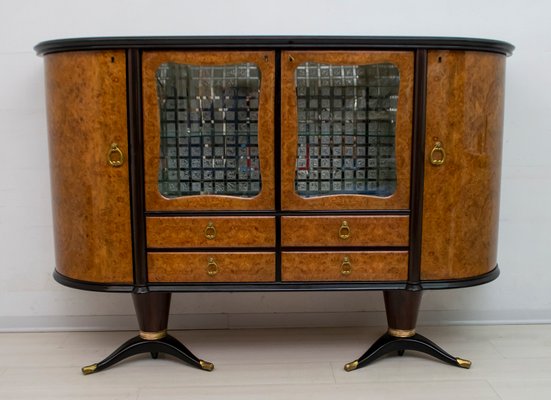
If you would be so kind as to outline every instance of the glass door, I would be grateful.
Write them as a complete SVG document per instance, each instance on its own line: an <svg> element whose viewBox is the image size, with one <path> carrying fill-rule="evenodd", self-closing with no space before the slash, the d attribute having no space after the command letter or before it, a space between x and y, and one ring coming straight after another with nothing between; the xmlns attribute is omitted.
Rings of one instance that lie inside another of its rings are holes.
<svg viewBox="0 0 551 400"><path fill-rule="evenodd" d="M152 211L257 209L269 210L274 208L274 165L273 160L274 126L273 119L275 58L273 52L206 52L165 51L161 52L143 52L143 101L146 210Z"/></svg>
<svg viewBox="0 0 551 400"><path fill-rule="evenodd" d="M282 53L282 208L288 210L330 210L409 209L413 83L413 52L334 52L294 51Z"/></svg>

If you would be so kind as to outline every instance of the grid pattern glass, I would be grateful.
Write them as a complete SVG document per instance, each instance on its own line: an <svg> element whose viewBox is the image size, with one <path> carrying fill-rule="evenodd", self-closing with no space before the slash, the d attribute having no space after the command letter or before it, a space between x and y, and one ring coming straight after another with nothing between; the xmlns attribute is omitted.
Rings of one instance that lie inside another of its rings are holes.
<svg viewBox="0 0 551 400"><path fill-rule="evenodd" d="M258 117L260 86L260 69L253 63L217 66L201 66L173 63L163 63L156 72L158 100L160 109L160 158L158 184L160 192L164 197L171 198L192 195L226 195L242 197L254 197L261 191L261 183L258 141Z"/></svg>
<svg viewBox="0 0 551 400"><path fill-rule="evenodd" d="M302 198L338 194L360 194L384 197L392 195L396 189L395 131L399 86L399 70L395 65L388 63L365 65L336 65L307 62L298 66L295 73L297 98L298 128L298 143L295 179L295 190Z"/></svg>

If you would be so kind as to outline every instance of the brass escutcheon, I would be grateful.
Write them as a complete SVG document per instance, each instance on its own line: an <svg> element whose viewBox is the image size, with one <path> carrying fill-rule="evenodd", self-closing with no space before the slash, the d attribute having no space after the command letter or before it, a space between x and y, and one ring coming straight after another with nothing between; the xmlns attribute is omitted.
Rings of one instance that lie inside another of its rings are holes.
<svg viewBox="0 0 551 400"><path fill-rule="evenodd" d="M214 277L218 272L218 266L213 257L210 257L208 260L206 271L209 276Z"/></svg>
<svg viewBox="0 0 551 400"><path fill-rule="evenodd" d="M345 256L341 265L341 274L345 276L351 275L352 269L351 263L349 257Z"/></svg>
<svg viewBox="0 0 551 400"><path fill-rule="evenodd" d="M120 149L117 143L112 143L110 147L110 149L108 153L108 161L109 165L116 168L122 166L124 162L124 155Z"/></svg>
<svg viewBox="0 0 551 400"><path fill-rule="evenodd" d="M348 239L350 237L351 231L347 221L343 221L339 229L339 237L344 240Z"/></svg>
<svg viewBox="0 0 551 400"><path fill-rule="evenodd" d="M441 142L437 141L434 146L430 154L430 161L432 165L438 166L444 164L446 156L446 154Z"/></svg>
<svg viewBox="0 0 551 400"><path fill-rule="evenodd" d="M205 237L210 240L213 240L216 236L216 229L211 221L209 221L204 231Z"/></svg>

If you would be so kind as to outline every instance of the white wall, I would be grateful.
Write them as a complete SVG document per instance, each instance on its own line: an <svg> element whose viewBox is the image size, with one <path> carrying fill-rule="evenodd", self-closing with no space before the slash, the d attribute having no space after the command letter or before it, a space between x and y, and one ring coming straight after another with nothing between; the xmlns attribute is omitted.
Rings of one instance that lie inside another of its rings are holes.
<svg viewBox="0 0 551 400"><path fill-rule="evenodd" d="M75 0L17 1L0 0L0 330L81 329L135 328L130 295L91 293L69 289L56 284L51 277L54 262L44 99L42 59L35 56L32 47L40 41L58 38L91 36L140 35L417 35L483 37L509 41L518 47L508 60L505 123L505 135L499 255L502 276L494 283L475 288L426 293L422 308L421 323L551 322L551 273L548 266L551 259L551 126L548 119L551 114L551 25L548 21L551 9L548 1L461 0L375 1L283 0L273 1L217 0L171 1L161 0L121 1L109 0L79 1ZM208 327L383 324L381 293L358 293L230 294L180 294L173 297L171 327Z"/></svg>

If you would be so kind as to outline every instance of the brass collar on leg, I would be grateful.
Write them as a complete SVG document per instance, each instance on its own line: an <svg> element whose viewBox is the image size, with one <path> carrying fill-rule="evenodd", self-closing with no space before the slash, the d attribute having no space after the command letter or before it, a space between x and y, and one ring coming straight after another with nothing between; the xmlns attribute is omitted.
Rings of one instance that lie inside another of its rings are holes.
<svg viewBox="0 0 551 400"><path fill-rule="evenodd" d="M142 339L150 341L159 340L167 336L167 331L166 329L161 331L155 332L151 332L139 331L139 335Z"/></svg>
<svg viewBox="0 0 551 400"><path fill-rule="evenodd" d="M400 329L398 329L388 328L388 334L391 336L401 338L408 338L414 336L416 333L415 329L406 330Z"/></svg>

